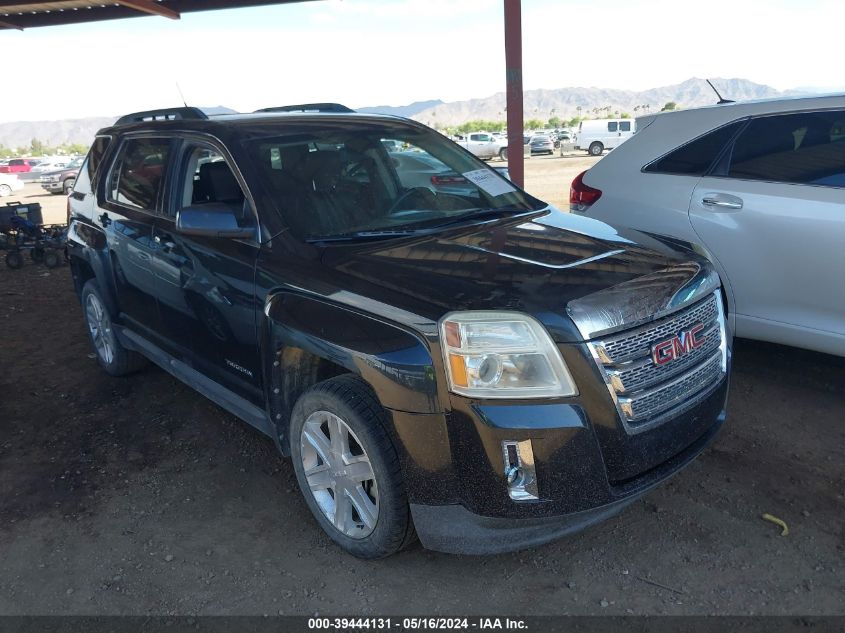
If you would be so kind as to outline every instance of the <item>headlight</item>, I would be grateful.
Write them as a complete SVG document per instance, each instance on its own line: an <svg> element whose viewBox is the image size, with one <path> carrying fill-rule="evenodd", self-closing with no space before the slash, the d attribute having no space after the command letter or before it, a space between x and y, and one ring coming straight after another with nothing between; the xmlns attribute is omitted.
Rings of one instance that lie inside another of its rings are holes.
<svg viewBox="0 0 845 633"><path fill-rule="evenodd" d="M474 397L495 398L525 398L573 396L579 393L558 349L540 323L526 315L509 312L475 311L448 314L441 323L441 338L450 390L458 394Z"/></svg>
<svg viewBox="0 0 845 633"><path fill-rule="evenodd" d="M48 180L51 182L58 182L61 180L61 176L59 175L50 176Z"/></svg>

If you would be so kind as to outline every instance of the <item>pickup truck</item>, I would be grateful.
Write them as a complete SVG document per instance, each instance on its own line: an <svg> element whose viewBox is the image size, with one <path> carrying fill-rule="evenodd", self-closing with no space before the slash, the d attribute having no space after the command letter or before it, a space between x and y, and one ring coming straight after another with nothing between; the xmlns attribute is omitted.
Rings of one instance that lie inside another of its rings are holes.
<svg viewBox="0 0 845 633"><path fill-rule="evenodd" d="M464 137L459 137L455 142L459 145L467 149L476 156L484 160L488 160L498 157L506 161L507 144L508 146L507 138L498 139L494 138L492 134L484 132L471 133Z"/></svg>

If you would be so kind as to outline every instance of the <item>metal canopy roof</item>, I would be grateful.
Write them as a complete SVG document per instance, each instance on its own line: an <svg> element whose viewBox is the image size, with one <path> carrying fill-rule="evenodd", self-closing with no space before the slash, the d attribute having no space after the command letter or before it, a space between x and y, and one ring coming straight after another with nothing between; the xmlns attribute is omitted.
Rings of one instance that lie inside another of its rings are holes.
<svg viewBox="0 0 845 633"><path fill-rule="evenodd" d="M109 2L94 2L79 0L39 0L27 2L0 0L0 30L16 29L20 30L33 27L52 26L153 15L176 19L183 13L217 9L229 9L299 2L305 0L113 0Z"/></svg>

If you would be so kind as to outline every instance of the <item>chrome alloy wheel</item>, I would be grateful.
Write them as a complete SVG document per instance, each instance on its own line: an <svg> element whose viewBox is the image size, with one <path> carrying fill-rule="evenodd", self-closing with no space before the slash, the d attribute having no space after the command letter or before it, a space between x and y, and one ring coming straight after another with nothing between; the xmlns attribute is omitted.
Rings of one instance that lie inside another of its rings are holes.
<svg viewBox="0 0 845 633"><path fill-rule="evenodd" d="M359 539L369 536L375 529L379 514L379 497L377 483L368 455L351 429L339 416L326 411L315 411L305 420L300 437L301 456L304 474L312 495L325 516L340 532L349 537Z"/></svg>
<svg viewBox="0 0 845 633"><path fill-rule="evenodd" d="M93 294L89 294L86 301L86 318L91 336L93 342L97 353L100 358L105 364L110 365L114 359L114 352L112 324L105 308L97 296Z"/></svg>

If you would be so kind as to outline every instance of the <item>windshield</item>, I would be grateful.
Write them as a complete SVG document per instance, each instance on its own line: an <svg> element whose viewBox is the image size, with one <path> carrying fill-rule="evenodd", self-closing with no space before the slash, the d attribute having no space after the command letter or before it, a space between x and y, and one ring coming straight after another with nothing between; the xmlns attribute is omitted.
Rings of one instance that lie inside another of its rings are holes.
<svg viewBox="0 0 845 633"><path fill-rule="evenodd" d="M274 196L293 233L305 240L385 236L415 231L436 229L445 225L497 213L505 215L542 208L542 203L519 191L507 179L436 132L404 124L362 121L353 129L347 126L316 125L305 128L309 132L250 141L247 147L270 194Z"/></svg>

